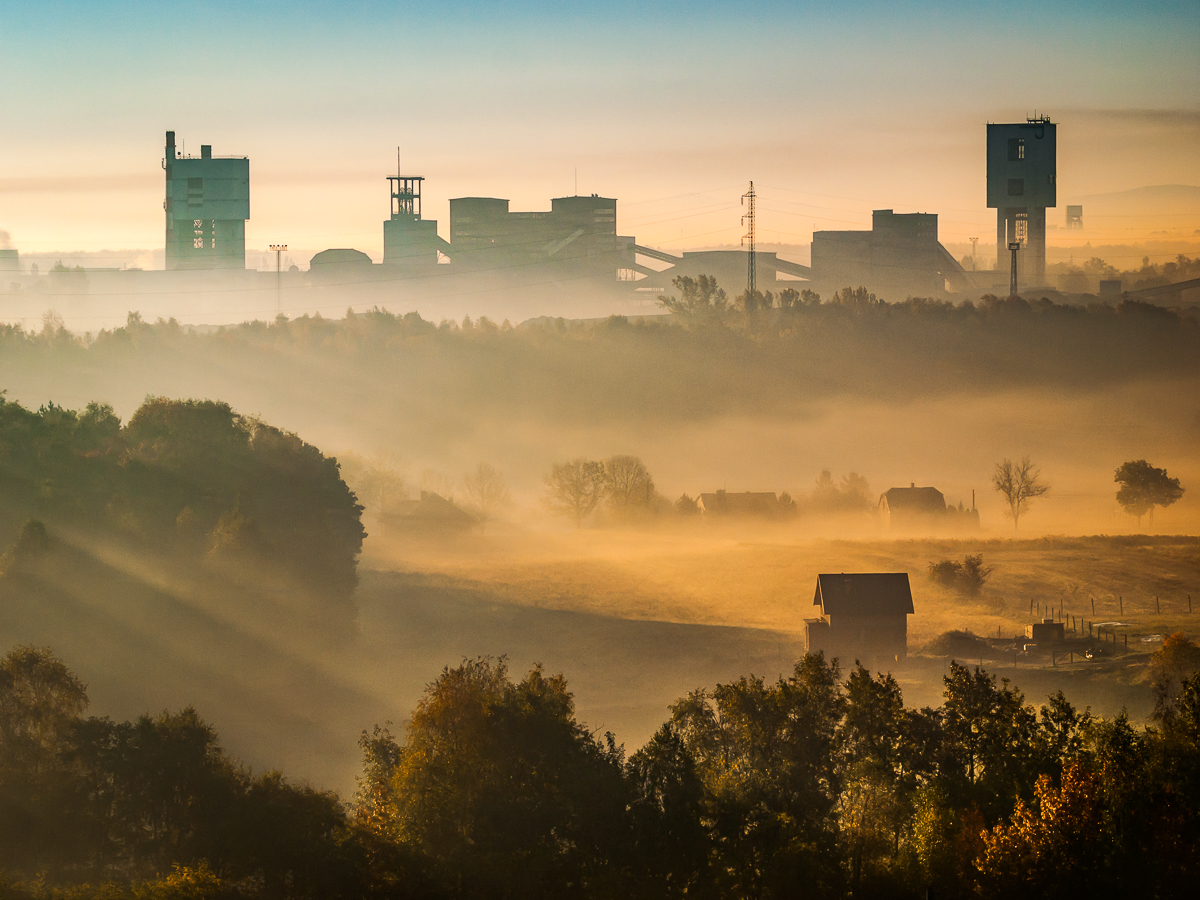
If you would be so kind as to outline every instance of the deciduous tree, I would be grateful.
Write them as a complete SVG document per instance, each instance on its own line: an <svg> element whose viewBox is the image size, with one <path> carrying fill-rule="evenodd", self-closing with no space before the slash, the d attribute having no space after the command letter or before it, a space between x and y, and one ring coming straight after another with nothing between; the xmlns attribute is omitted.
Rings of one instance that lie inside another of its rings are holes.
<svg viewBox="0 0 1200 900"><path fill-rule="evenodd" d="M596 508L606 495L608 483L603 463L580 457L569 462L554 464L546 480L548 505L554 510L568 516L580 527L583 520Z"/></svg>
<svg viewBox="0 0 1200 900"><path fill-rule="evenodd" d="M1040 472L1027 455L1018 464L1007 458L996 464L993 480L994 487L1005 499L1009 506L1009 514L1014 522L1014 529L1018 528L1019 518L1027 511L1030 501L1047 493L1050 486L1040 481Z"/></svg>
<svg viewBox="0 0 1200 900"><path fill-rule="evenodd" d="M604 461L605 490L609 506L619 516L627 516L639 511L644 511L650 508L656 495L654 481L648 470L640 458L628 455L616 455Z"/></svg>
<svg viewBox="0 0 1200 900"><path fill-rule="evenodd" d="M468 506L481 523L488 521L512 504L512 497L503 474L496 468L485 462L480 462L474 470L463 476L463 484Z"/></svg>
<svg viewBox="0 0 1200 900"><path fill-rule="evenodd" d="M1153 528L1153 513L1156 506L1167 507L1179 500L1184 492L1179 479L1170 477L1165 469L1153 467L1145 459L1124 462L1115 472L1114 481L1121 486L1115 497L1126 512L1137 517L1140 529L1142 515L1149 514L1149 525Z"/></svg>

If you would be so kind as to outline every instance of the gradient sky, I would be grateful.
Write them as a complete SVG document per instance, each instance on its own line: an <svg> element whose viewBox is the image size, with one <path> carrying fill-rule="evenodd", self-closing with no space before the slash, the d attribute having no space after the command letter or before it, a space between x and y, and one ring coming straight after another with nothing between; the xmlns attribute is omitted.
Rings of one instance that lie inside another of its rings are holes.
<svg viewBox="0 0 1200 900"><path fill-rule="evenodd" d="M546 209L552 196L579 192L618 197L618 230L671 250L739 241L739 196L753 178L760 193L759 241L806 244L814 228L863 227L873 207L939 213L945 243L989 232L994 217L984 206L984 124L1046 111L1059 123L1059 199L1159 184L1200 184L1200 10L1195 3L652 3L455 3L436 6L395 3L17 3L0 0L0 225L24 254L49 250L162 247L162 133L171 127L192 151L209 142L217 153L250 156L252 185L249 248L283 240L294 247L354 246L380 257L387 182L400 144L406 173L426 175L426 213L448 237L448 198L462 195L507 196L515 209Z"/></svg>

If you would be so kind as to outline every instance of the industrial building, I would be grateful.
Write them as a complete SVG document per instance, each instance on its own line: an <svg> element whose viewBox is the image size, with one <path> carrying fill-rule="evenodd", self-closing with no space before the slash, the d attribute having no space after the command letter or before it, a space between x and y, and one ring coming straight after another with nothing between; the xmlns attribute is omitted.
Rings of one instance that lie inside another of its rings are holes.
<svg viewBox="0 0 1200 900"><path fill-rule="evenodd" d="M549 272L557 279L570 280L591 279L613 283L634 268L634 238L616 234L616 200L595 195L552 198L550 211L511 211L508 199L485 197L463 197L450 199L450 241L437 235L437 221L422 218L421 195L424 176L390 176L391 216L384 224L384 264L415 271L430 271L444 255L449 260L451 273L473 273L520 279Z"/></svg>
<svg viewBox="0 0 1200 900"><path fill-rule="evenodd" d="M619 270L633 268L633 238L618 236L616 229L616 200L592 195L553 198L549 212L513 212L507 199L472 197L457 198L450 201L450 257L455 268L461 271L504 273L518 273L521 269L551 267L563 278L595 278L616 282Z"/></svg>
<svg viewBox="0 0 1200 900"><path fill-rule="evenodd" d="M165 264L167 269L245 269L245 224L249 217L249 162L247 157L213 157L211 145L202 145L199 157L185 156L176 149L174 131L167 131L164 164L166 182L164 207L166 223Z"/></svg>
<svg viewBox="0 0 1200 900"><path fill-rule="evenodd" d="M818 231L814 233L811 248L811 279L823 290L862 285L886 299L897 300L910 296L934 296L942 294L948 286L955 290L970 290L975 287L970 277L958 262L938 241L937 215L925 213L896 214L891 209L873 210L871 231Z"/></svg>
<svg viewBox="0 0 1200 900"><path fill-rule="evenodd" d="M421 190L424 177L397 175L388 177L391 208L390 218L384 222L384 264L410 270L428 270L439 263L439 254L449 251L449 244L437 234L437 221L424 219L421 210Z"/></svg>
<svg viewBox="0 0 1200 900"><path fill-rule="evenodd" d="M1010 243L1021 244L1017 254L1018 275L1020 283L1032 286L1044 285L1046 262L1046 209L1056 207L1056 127L1047 116L1037 116L1019 124L987 124L987 207L997 209L997 271L1007 271L1010 261ZM1082 209L1078 217L1081 225Z"/></svg>

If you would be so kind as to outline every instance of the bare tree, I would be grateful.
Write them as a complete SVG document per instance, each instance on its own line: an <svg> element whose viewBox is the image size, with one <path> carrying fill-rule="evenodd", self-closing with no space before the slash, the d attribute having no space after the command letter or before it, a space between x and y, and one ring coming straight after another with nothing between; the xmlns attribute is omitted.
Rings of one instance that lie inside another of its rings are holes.
<svg viewBox="0 0 1200 900"><path fill-rule="evenodd" d="M607 483L604 464L580 457L565 463L554 464L546 479L547 489L547 502L551 509L569 516L578 528L586 516L591 513L606 495Z"/></svg>
<svg viewBox="0 0 1200 900"><path fill-rule="evenodd" d="M496 468L484 462L480 462L474 471L463 475L463 483L468 505L482 523L493 518L503 509L511 505L512 499L503 474Z"/></svg>
<svg viewBox="0 0 1200 900"><path fill-rule="evenodd" d="M409 499L410 493L408 484L402 473L403 463L398 457L387 455L376 455L365 459L353 453L344 453L338 457L342 477L355 493L360 503L375 513L385 513L397 503Z"/></svg>
<svg viewBox="0 0 1200 900"><path fill-rule="evenodd" d="M655 487L652 477L643 462L638 457L626 455L617 455L604 461L604 467L606 492L609 504L615 513L622 514L649 507L655 496Z"/></svg>
<svg viewBox="0 0 1200 900"><path fill-rule="evenodd" d="M1026 455L1018 464L1007 458L996 464L993 480L994 488L1004 496L1010 507L1009 515L1014 519L1014 530L1018 525L1020 516L1026 511L1031 500L1047 493L1050 486L1040 481L1040 472Z"/></svg>

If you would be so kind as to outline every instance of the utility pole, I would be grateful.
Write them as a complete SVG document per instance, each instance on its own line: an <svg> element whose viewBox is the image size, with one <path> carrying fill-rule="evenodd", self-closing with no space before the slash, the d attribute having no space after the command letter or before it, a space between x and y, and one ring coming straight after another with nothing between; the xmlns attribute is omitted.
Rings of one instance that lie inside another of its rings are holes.
<svg viewBox="0 0 1200 900"><path fill-rule="evenodd" d="M1018 297L1018 253L1022 245L1020 241L1013 241L1008 244L1011 255L1010 286L1010 297Z"/></svg>
<svg viewBox="0 0 1200 900"><path fill-rule="evenodd" d="M755 202L756 196L752 181L750 181L748 192L742 196L742 203L746 206L747 212L742 218L742 223L747 225L747 231L742 240L743 245L748 247L747 294L751 296L756 290L756 263L755 240Z"/></svg>
<svg viewBox="0 0 1200 900"><path fill-rule="evenodd" d="M971 256L972 264L972 270L977 271L976 258L976 250L979 239L978 237L969 237L969 240L972 244L972 252Z"/></svg>
<svg viewBox="0 0 1200 900"><path fill-rule="evenodd" d="M277 260L276 294L277 296L277 315L282 314L282 309L281 296L282 292L281 279L281 254L288 249L287 244L270 244L269 249L276 252Z"/></svg>

